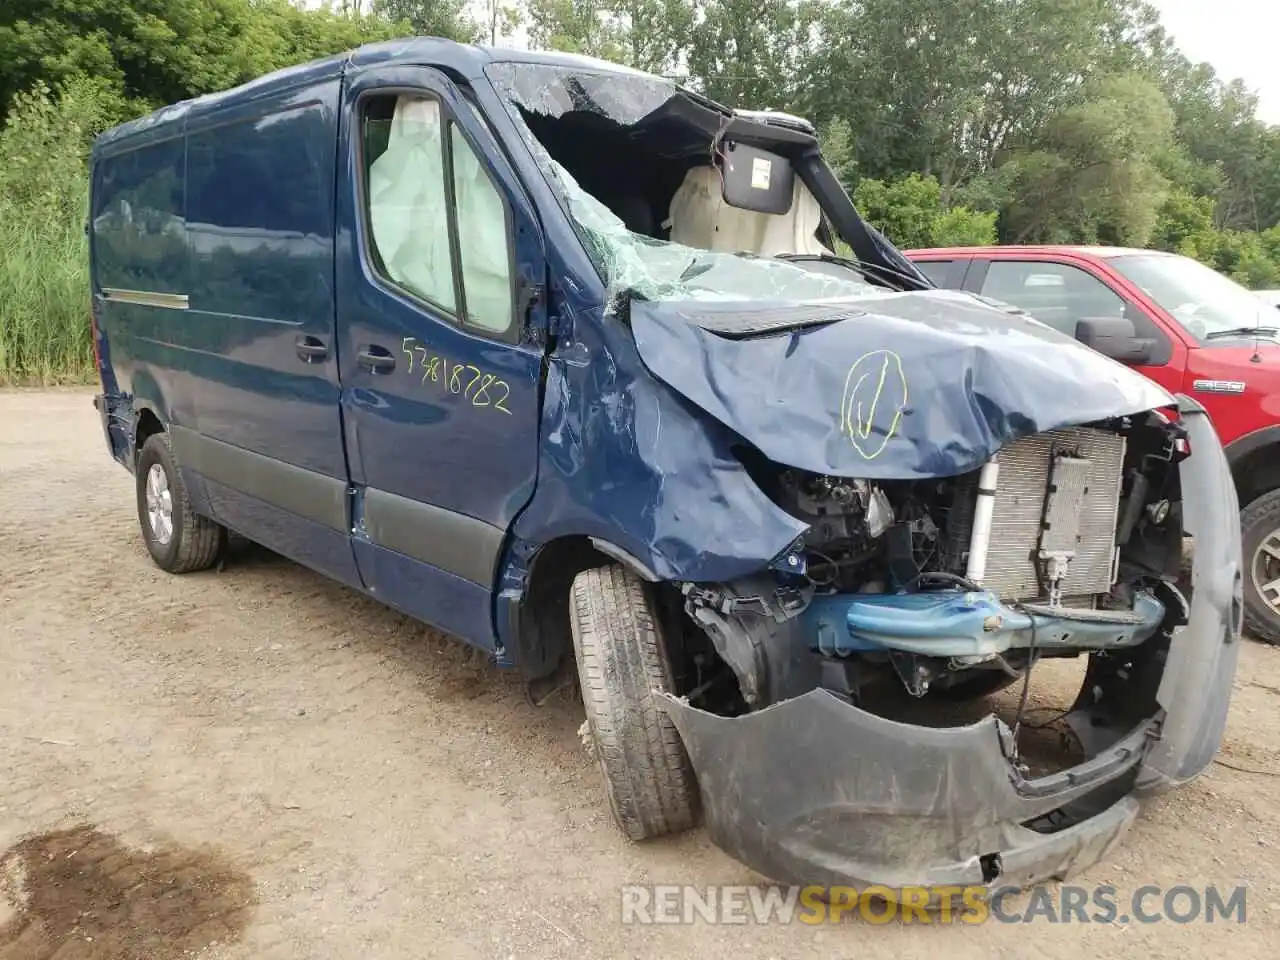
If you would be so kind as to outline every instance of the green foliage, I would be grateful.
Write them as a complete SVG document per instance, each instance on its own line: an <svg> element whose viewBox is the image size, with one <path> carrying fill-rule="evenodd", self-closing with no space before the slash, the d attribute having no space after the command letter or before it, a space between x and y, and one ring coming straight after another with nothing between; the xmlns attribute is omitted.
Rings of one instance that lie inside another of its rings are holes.
<svg viewBox="0 0 1280 960"><path fill-rule="evenodd" d="M136 105L134 112L235 85L277 68L355 47L367 41L412 32L408 25L373 17L343 17L324 10L305 10L286 0L6 0L0 8L0 116L6 113L13 96L41 81L54 87L77 75L92 76L108 83ZM439 5L440 17L429 22L443 30L454 30L446 5ZM401 5L420 9L438 9L422 3Z"/></svg>
<svg viewBox="0 0 1280 960"><path fill-rule="evenodd" d="M1206 259L1210 251L1214 227L1213 223L1214 201L1209 197L1196 195L1177 189L1167 197L1161 207L1150 239L1152 245L1160 249L1177 252L1202 259Z"/></svg>
<svg viewBox="0 0 1280 960"><path fill-rule="evenodd" d="M85 224L88 192L86 158L91 139L103 129L161 104L228 87L281 67L349 49L369 41L413 32L412 25L379 17L304 9L286 0L4 0L0 12L0 229L0 381L59 381L92 375ZM402 4L402 16L433 32L467 36L456 6L425 1Z"/></svg>
<svg viewBox="0 0 1280 960"><path fill-rule="evenodd" d="M864 179L859 182L853 194L854 203L865 218L897 245L906 248L926 247L931 245L933 223L940 210L940 185L935 177L923 177L913 173L906 178L888 183L875 179Z"/></svg>
<svg viewBox="0 0 1280 960"><path fill-rule="evenodd" d="M954 207L950 210L939 214L933 220L931 241L933 246L941 247L962 246L984 246L993 245L997 242L996 213L976 211L963 207Z"/></svg>
<svg viewBox="0 0 1280 960"><path fill-rule="evenodd" d="M855 136L849 123L841 118L836 118L827 123L820 132L819 136L822 152L828 164L846 191L851 195L859 178L857 161Z"/></svg>
<svg viewBox="0 0 1280 960"><path fill-rule="evenodd" d="M823 6L815 0L698 0L699 17L692 28L687 55L688 68L697 87L711 97L732 107L791 110L801 99L802 66L816 50L816 28Z"/></svg>
<svg viewBox="0 0 1280 960"><path fill-rule="evenodd" d="M1156 85L1138 75L1108 77L1084 87L1080 101L1051 118L1033 149L1009 161L1014 172L1014 200L1005 210L1004 233L1013 243L1083 240L1142 246L1148 242L1169 185L1152 158L1172 143L1174 115Z"/></svg>
<svg viewBox="0 0 1280 960"><path fill-rule="evenodd" d="M42 83L29 93L18 95L0 135L0 262L0 381L55 382L83 378L91 369L92 348L89 335L87 249L84 230L88 192L86 157L92 138L119 116L121 98L103 82L76 78L55 95Z"/></svg>
<svg viewBox="0 0 1280 960"><path fill-rule="evenodd" d="M489 23L482 25L473 22L464 15L462 0L373 0L372 13L391 23L405 25L407 29L399 32L425 36L441 36L462 41L489 40ZM494 29L506 10L512 9L490 0L485 14L494 17ZM366 21L363 25L367 31L372 25Z"/></svg>
<svg viewBox="0 0 1280 960"><path fill-rule="evenodd" d="M887 183L874 179L864 179L859 182L853 194L855 204L866 219L898 246L908 249L929 247L987 245L996 243L996 213L982 212L958 206L945 211L940 207L941 187L936 177L911 174L905 178Z"/></svg>
<svg viewBox="0 0 1280 960"><path fill-rule="evenodd" d="M663 75L675 70L681 55L688 50L693 26L694 0L615 0L609 3L599 3L594 0L527 0L527 17L533 46L598 57Z"/></svg>
<svg viewBox="0 0 1280 960"><path fill-rule="evenodd" d="M945 3L922 3L917 0L862 0L825 5L820 22L821 41L814 56L805 61L804 109L820 121L842 116L857 130L859 163L870 176L889 177L911 171L936 174L947 197L953 187L996 166L1003 150L1036 133L1049 118L1076 99L1083 79L1109 64L1114 45L1107 34L1119 17L1114 0L951 0Z"/></svg>

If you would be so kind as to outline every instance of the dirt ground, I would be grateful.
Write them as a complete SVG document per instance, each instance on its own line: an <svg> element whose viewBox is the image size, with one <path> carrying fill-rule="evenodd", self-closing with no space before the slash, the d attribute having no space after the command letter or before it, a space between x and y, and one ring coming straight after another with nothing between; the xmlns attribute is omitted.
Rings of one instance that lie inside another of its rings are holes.
<svg viewBox="0 0 1280 960"><path fill-rule="evenodd" d="M1215 958L1274 955L1280 911L1280 651L1245 642L1221 760L1253 773L1216 764L1196 783L1152 802L1116 852L1074 882L1115 884L1125 894L1144 884L1248 885L1248 923L932 926L622 925L619 887L635 883L735 884L759 878L711 846L701 829L673 840L633 846L615 831L592 764L579 743L580 707L567 698L532 708L517 680L420 625L265 550L241 550L222 571L175 578L155 569L139 540L131 476L109 459L88 391L0 392L0 959L208 958L611 957L962 957L1071 958L1103 955ZM1053 671L1032 702L1060 702L1079 673Z"/></svg>

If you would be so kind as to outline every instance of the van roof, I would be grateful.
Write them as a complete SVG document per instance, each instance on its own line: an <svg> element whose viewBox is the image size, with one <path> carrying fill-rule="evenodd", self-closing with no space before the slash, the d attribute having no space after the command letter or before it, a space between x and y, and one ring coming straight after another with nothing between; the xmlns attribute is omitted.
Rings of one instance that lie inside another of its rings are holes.
<svg viewBox="0 0 1280 960"><path fill-rule="evenodd" d="M487 63L498 61L526 62L643 76L649 75L625 66L574 54L475 46L435 37L414 37L369 44L348 52L275 71L236 87L179 102L106 131L95 141L94 154L110 153L134 140L163 140L176 134L170 129L174 122L205 115L228 105L245 103L299 86L341 75L350 66L359 67L396 63L441 65L468 79L479 75Z"/></svg>

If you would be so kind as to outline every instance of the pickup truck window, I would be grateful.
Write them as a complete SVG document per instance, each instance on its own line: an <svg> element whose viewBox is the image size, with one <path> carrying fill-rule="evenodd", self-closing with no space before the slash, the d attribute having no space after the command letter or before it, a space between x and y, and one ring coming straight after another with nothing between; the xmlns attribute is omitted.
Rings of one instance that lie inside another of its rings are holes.
<svg viewBox="0 0 1280 960"><path fill-rule="evenodd" d="M948 287L947 281L950 276L954 261L950 260L934 260L922 261L916 260L915 265L929 280L939 287Z"/></svg>
<svg viewBox="0 0 1280 960"><path fill-rule="evenodd" d="M1111 258L1110 265L1137 286L1200 341L1212 333L1260 325L1274 325L1274 311L1248 290L1221 274L1187 257L1164 255L1127 255Z"/></svg>
<svg viewBox="0 0 1280 960"><path fill-rule="evenodd" d="M371 97L362 113L364 155L368 164L366 199L374 266L387 280L471 326L499 335L510 327L513 314L509 244L504 200L459 129L445 117L437 100L415 94ZM454 272L454 242L461 276Z"/></svg>
<svg viewBox="0 0 1280 960"><path fill-rule="evenodd" d="M1030 261L992 260L980 290L982 294L1011 304L1025 310L1038 320L1070 336L1075 337L1077 323L1080 319L1123 316L1125 305L1123 299L1097 278L1083 270L1066 264Z"/></svg>

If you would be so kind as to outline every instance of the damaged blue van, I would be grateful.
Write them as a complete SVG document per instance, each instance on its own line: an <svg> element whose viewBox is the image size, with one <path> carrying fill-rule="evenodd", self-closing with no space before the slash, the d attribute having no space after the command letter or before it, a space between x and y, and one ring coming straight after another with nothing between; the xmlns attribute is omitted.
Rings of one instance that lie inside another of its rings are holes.
<svg viewBox="0 0 1280 960"><path fill-rule="evenodd" d="M729 109L660 78L591 60L415 39L372 46L165 109L105 133L93 148L90 224L94 337L103 392L95 399L112 456L135 475L141 533L156 564L175 574L213 566L231 530L487 651L543 693L577 680L609 803L625 835L642 840L704 822L720 846L778 882L1023 885L1076 872L1102 856L1137 816L1139 798L1196 777L1222 738L1241 629L1241 568L1235 487L1204 410L1039 322L962 293L939 291L856 213L801 118ZM1064 657L1088 661L1079 695L1065 719L1078 748L1069 765L1042 769L1029 760L1021 709L1011 724L987 711L982 697L1033 680L1038 663ZM920 724L882 705L977 701L965 722Z"/></svg>

